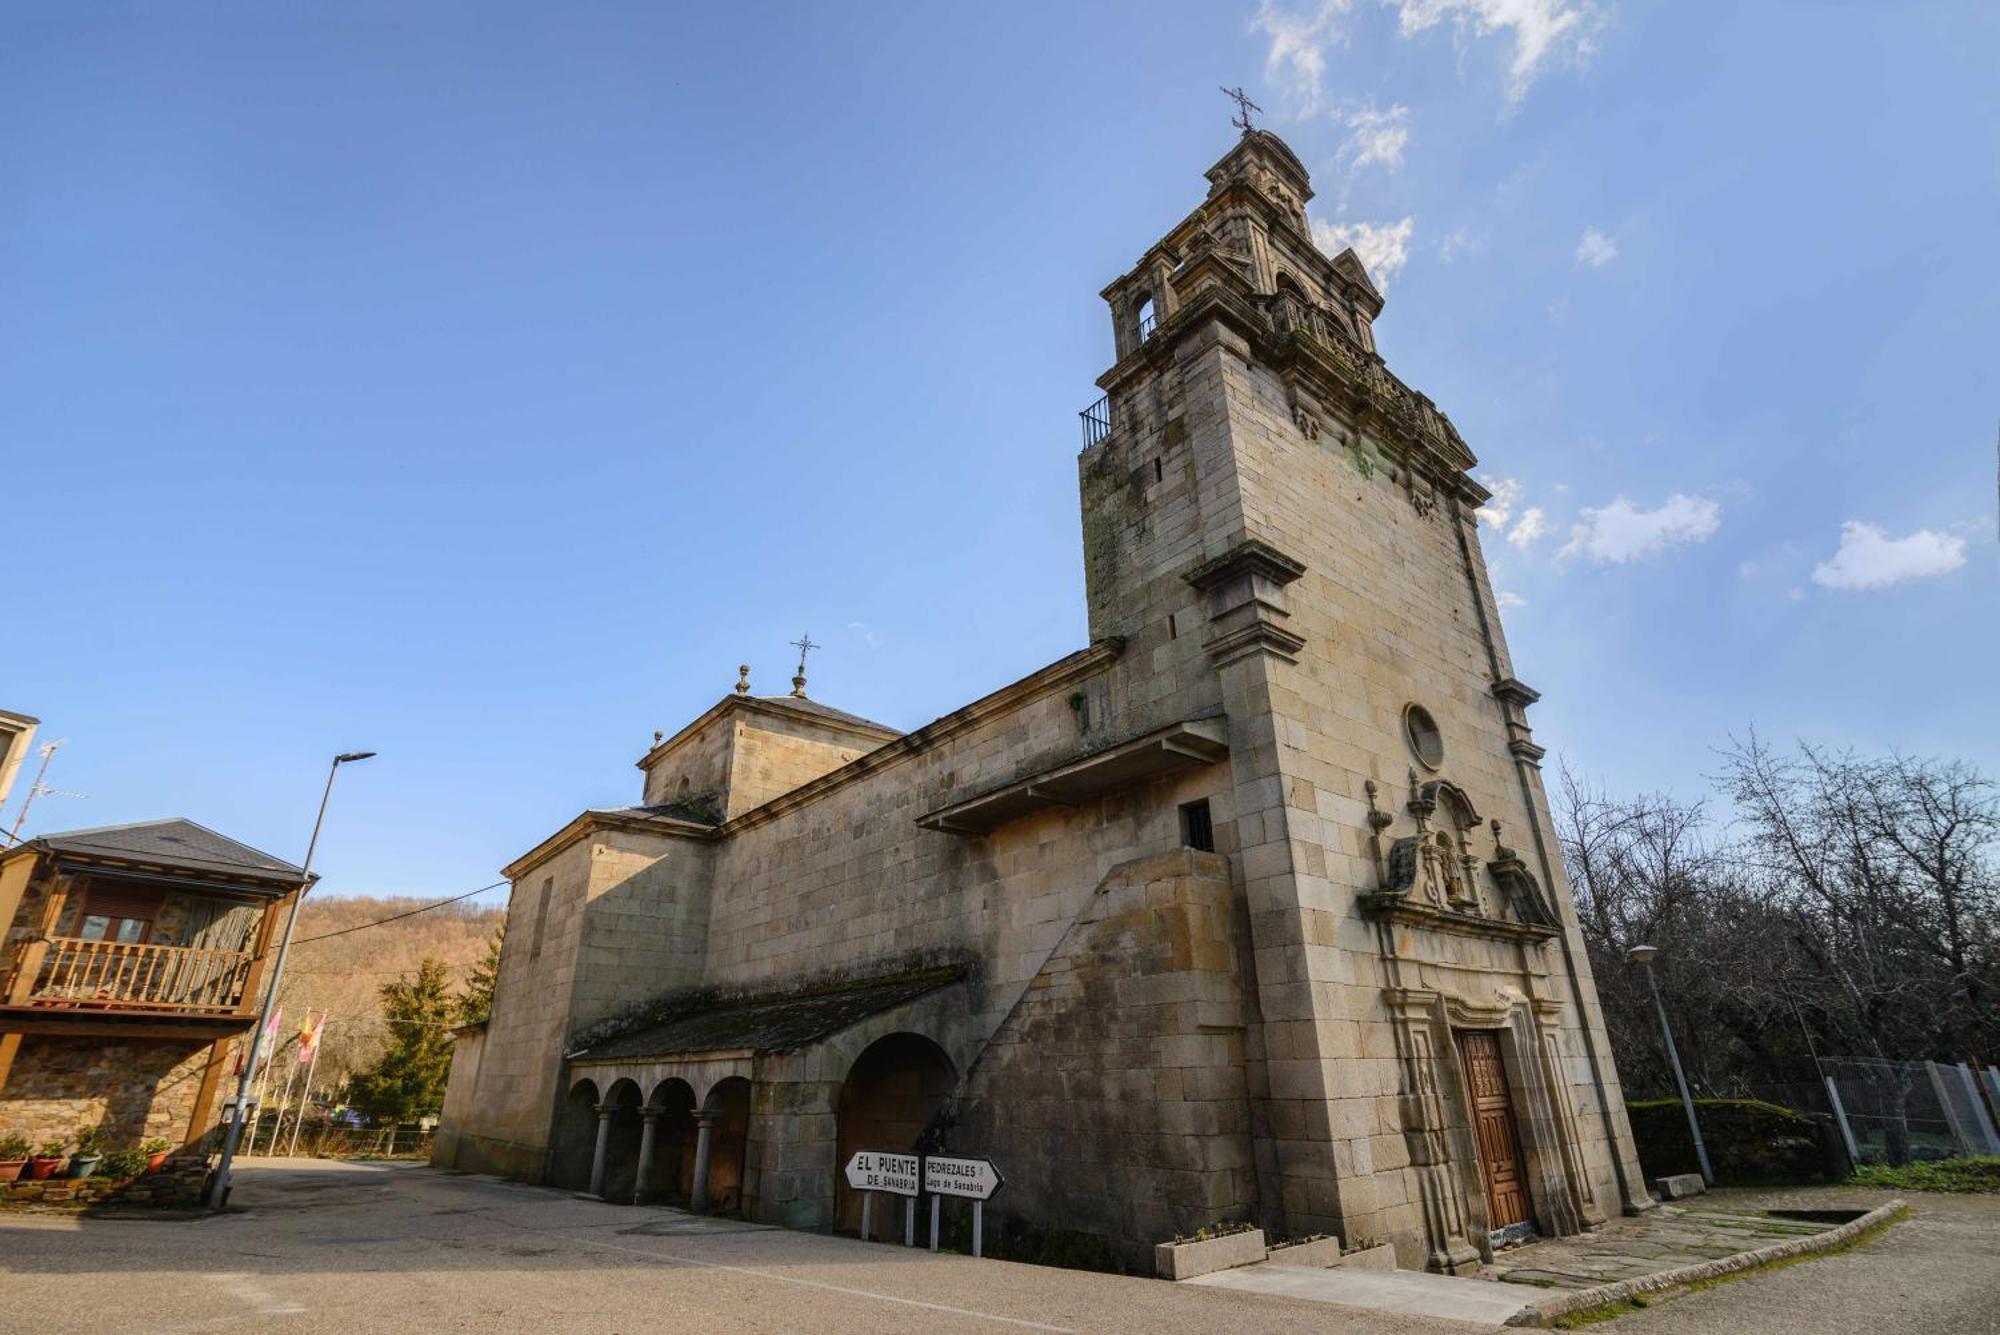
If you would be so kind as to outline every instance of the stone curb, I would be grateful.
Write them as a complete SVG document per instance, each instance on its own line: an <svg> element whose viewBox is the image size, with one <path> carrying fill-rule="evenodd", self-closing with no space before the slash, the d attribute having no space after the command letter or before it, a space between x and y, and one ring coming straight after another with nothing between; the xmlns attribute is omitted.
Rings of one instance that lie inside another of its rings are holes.
<svg viewBox="0 0 2000 1335"><path fill-rule="evenodd" d="M1507 1326L1549 1327L1557 1318L1570 1313L1626 1301L1638 1295L1653 1293L1758 1267L1779 1260L1825 1251L1896 1217L1908 1208L1900 1197L1826 1232L1790 1239L1720 1259L1596 1287L1554 1295L1530 1303L1506 1322Z"/></svg>

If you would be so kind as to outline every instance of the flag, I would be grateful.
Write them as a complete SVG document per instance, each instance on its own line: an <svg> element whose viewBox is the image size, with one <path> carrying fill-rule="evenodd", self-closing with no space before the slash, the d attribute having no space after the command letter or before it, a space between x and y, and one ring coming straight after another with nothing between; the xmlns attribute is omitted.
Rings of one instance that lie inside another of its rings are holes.
<svg viewBox="0 0 2000 1335"><path fill-rule="evenodd" d="M265 1026L259 1048L259 1062L267 1067L275 1054L276 1044L282 1018L282 1006L274 1008Z"/></svg>
<svg viewBox="0 0 2000 1335"><path fill-rule="evenodd" d="M300 1063L311 1064L315 1057L317 1046L327 1018L324 1014L315 1025L309 1010L306 1021L299 1033L299 1045L297 1059Z"/></svg>

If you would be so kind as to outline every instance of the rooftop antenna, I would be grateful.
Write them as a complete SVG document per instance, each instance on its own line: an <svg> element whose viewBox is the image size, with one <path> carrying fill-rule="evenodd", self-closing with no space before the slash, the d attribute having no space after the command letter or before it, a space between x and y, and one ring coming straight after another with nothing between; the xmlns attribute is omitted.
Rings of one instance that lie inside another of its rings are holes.
<svg viewBox="0 0 2000 1335"><path fill-rule="evenodd" d="M798 698L806 698L806 658L809 650L823 646L811 641L809 634L802 634L801 640L789 642L800 649L800 657L797 673L792 680L793 688L791 695Z"/></svg>
<svg viewBox="0 0 2000 1335"><path fill-rule="evenodd" d="M35 780L28 790L8 836L10 843L20 843L19 835L34 800L38 795L55 795L83 799L88 795L50 787L43 782L54 753L68 742L66 738L43 743L39 749L41 760Z"/></svg>
<svg viewBox="0 0 2000 1335"><path fill-rule="evenodd" d="M1222 87L1219 91L1238 104L1238 114L1231 118L1231 125L1241 128L1246 135L1252 131L1251 112L1262 112L1263 108L1249 99L1240 85L1235 88Z"/></svg>

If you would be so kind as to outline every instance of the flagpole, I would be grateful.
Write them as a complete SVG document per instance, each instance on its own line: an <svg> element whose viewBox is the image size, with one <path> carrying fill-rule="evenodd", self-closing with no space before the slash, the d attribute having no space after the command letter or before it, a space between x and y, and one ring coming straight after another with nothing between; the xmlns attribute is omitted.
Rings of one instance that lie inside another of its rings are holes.
<svg viewBox="0 0 2000 1335"><path fill-rule="evenodd" d="M274 1065L278 1046L275 1040L276 1031L282 1019L282 1006L273 1012L260 1046L264 1054L261 1069L251 1071L257 1080L254 1112L248 1137L249 1147L254 1148L256 1137L260 1133L264 1102L268 1089L271 1070ZM253 1062L258 1059L254 1052L250 1058Z"/></svg>
<svg viewBox="0 0 2000 1335"><path fill-rule="evenodd" d="M288 1156L295 1156L305 1111L309 1106L311 1089L318 1059L323 1044L324 1030L329 1016L323 1014L318 1027L313 1030L313 1050L307 1069L299 1116L295 1118L292 1136L288 1148Z"/></svg>
<svg viewBox="0 0 2000 1335"><path fill-rule="evenodd" d="M288 1109L291 1092L298 1073L300 1063L295 1052L295 1063L288 1075L281 1096L281 1104L274 1122L273 1135L266 1151L267 1156L275 1154L277 1144L282 1134L282 1125L283 1117Z"/></svg>

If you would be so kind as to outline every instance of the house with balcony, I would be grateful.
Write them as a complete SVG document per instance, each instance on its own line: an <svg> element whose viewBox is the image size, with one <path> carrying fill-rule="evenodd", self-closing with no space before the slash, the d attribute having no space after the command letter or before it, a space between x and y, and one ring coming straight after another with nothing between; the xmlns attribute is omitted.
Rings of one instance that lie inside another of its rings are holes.
<svg viewBox="0 0 2000 1335"><path fill-rule="evenodd" d="M0 1136L18 1132L34 1142L69 1138L78 1126L102 1122L108 1143L120 1146L159 1136L180 1145L196 1142L212 1126L220 1085L234 1071L234 1048L254 1026L268 954L292 899L309 883L302 869L183 818L42 835L0 853L0 923L8 924L0 950Z"/></svg>

